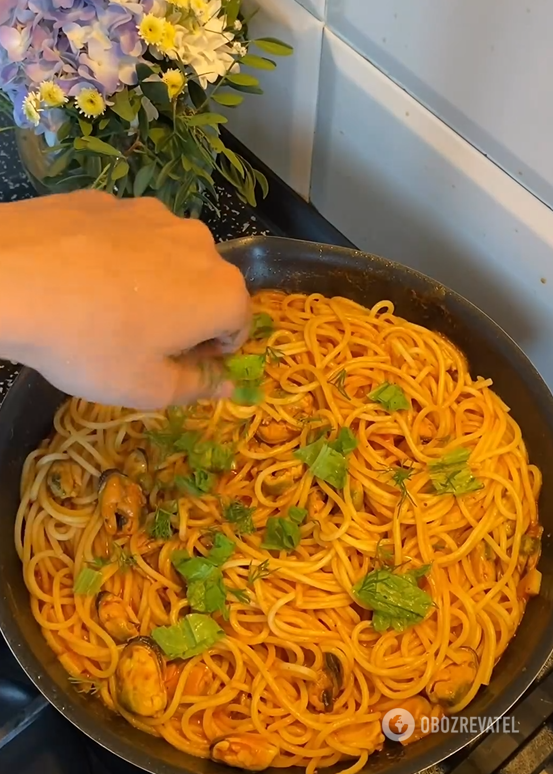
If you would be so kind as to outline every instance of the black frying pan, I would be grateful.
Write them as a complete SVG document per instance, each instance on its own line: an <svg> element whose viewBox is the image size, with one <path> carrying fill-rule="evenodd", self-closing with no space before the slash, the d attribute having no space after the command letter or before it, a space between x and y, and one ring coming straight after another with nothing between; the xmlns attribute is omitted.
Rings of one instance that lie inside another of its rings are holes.
<svg viewBox="0 0 553 774"><path fill-rule="evenodd" d="M493 674L491 685L481 691L463 715L470 716L499 716L506 712L536 677L553 647L553 542L553 481L547 470L553 458L553 398L541 378L517 345L490 319L464 299L421 274L388 261L351 250L291 240L261 237L230 242L219 247L222 255L243 270L251 290L270 288L345 296L369 306L382 299L392 299L398 315L446 335L468 356L472 374L493 378L496 391L511 408L513 416L520 425L533 462L545 473L539 513L545 528L540 568L543 574L542 594L530 601L521 626ZM0 410L0 627L18 661L39 689L67 718L95 741L141 768L156 774L224 774L226 767L182 754L160 739L145 735L108 711L98 700L78 694L69 682L66 674L45 642L32 616L20 564L13 545L13 524L19 498L19 479L24 458L51 431L53 415L64 396L31 370L24 369ZM433 735L404 749L394 746L372 757L365 771L373 774L413 774L445 758L473 740L478 734Z"/></svg>

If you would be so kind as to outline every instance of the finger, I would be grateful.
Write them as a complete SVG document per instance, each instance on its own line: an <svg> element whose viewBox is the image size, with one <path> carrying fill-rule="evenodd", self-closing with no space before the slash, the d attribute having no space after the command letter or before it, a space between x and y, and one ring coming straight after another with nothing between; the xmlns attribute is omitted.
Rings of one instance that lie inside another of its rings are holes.
<svg viewBox="0 0 553 774"><path fill-rule="evenodd" d="M227 379L223 364L220 358L211 358L199 357L197 353L190 353L176 360L168 359L161 362L156 370L155 375L156 384L161 386L157 406L162 407L169 405L187 405L201 399L218 399L230 397L235 386Z"/></svg>

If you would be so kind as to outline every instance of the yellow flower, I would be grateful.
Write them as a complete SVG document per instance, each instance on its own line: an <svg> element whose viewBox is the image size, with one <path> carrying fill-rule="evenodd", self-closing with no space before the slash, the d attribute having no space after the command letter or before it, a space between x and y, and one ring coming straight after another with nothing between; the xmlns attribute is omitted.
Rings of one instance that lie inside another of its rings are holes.
<svg viewBox="0 0 553 774"><path fill-rule="evenodd" d="M42 102L46 104L49 107L58 107L67 102L67 98L60 86L52 82L44 81L40 85L40 95Z"/></svg>
<svg viewBox="0 0 553 774"><path fill-rule="evenodd" d="M91 88L83 88L75 99L76 105L80 112L88 118L94 118L104 113L106 108L106 104L101 94L96 89L91 87Z"/></svg>
<svg viewBox="0 0 553 774"><path fill-rule="evenodd" d="M175 48L176 28L171 22L165 21L163 28L162 36L160 42L158 43L158 47L161 51L165 53Z"/></svg>
<svg viewBox="0 0 553 774"><path fill-rule="evenodd" d="M40 119L40 113L42 113L40 95L38 91L29 92L24 99L22 107L23 113L27 120L35 126L39 125Z"/></svg>
<svg viewBox="0 0 553 774"><path fill-rule="evenodd" d="M165 19L157 17L153 13L148 13L143 18L138 27L139 36L147 43L150 45L156 45L160 44L163 38L166 23Z"/></svg>
<svg viewBox="0 0 553 774"><path fill-rule="evenodd" d="M175 98L182 90L186 82L185 76L177 69L168 69L163 75L161 79L167 87L170 100Z"/></svg>

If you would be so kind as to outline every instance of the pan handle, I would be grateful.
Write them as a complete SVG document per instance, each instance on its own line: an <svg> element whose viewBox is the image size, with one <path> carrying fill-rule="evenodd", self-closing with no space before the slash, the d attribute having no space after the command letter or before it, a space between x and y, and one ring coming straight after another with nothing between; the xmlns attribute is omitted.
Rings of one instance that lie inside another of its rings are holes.
<svg viewBox="0 0 553 774"><path fill-rule="evenodd" d="M462 759L458 764L448 769L449 774L493 774L498 771L526 744L528 749L544 724L553 714L553 671L542 680L530 688L525 696L505 715L513 719L511 725L512 733L486 733L475 742L467 756L467 748L459 754ZM531 771L541 772L551 756L550 745L536 745L535 764Z"/></svg>

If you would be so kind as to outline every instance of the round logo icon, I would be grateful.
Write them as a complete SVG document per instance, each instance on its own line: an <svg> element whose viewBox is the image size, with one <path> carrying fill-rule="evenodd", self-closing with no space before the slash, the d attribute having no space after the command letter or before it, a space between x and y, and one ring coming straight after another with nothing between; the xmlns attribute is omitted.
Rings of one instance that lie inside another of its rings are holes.
<svg viewBox="0 0 553 774"><path fill-rule="evenodd" d="M412 735L415 729L415 721L413 716L408 710L401 708L396 708L388 711L382 720L382 730L385 736L392 741L401 742L408 740Z"/></svg>

